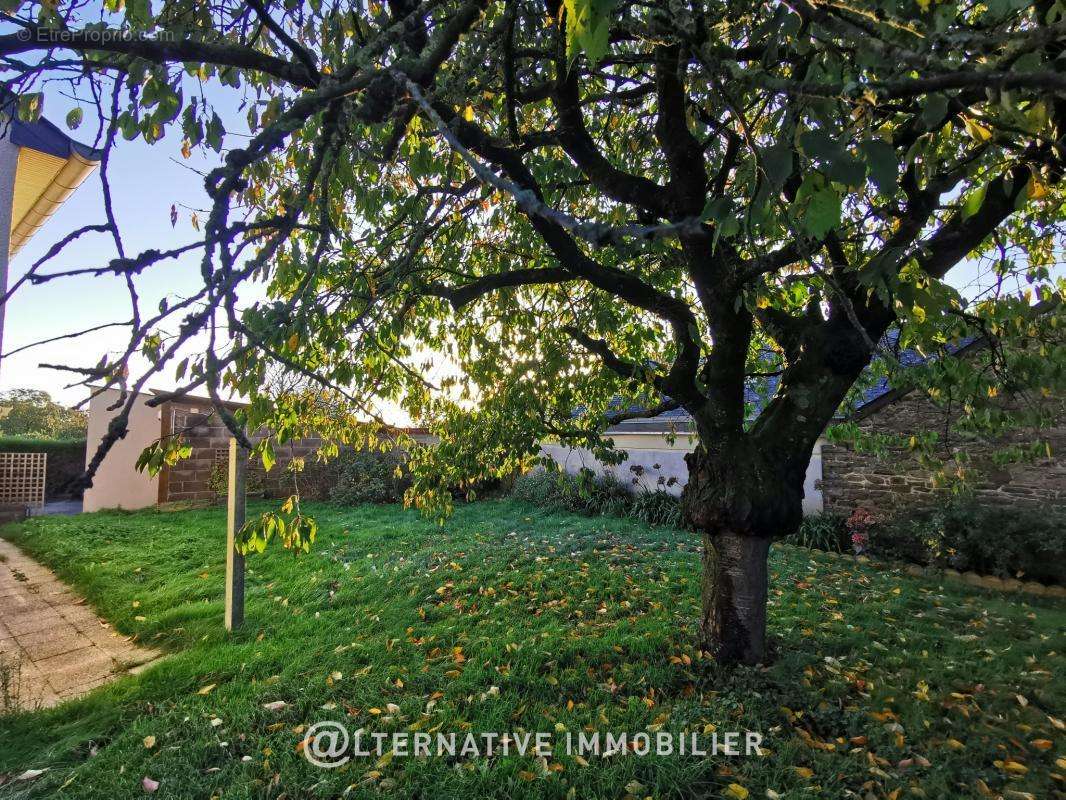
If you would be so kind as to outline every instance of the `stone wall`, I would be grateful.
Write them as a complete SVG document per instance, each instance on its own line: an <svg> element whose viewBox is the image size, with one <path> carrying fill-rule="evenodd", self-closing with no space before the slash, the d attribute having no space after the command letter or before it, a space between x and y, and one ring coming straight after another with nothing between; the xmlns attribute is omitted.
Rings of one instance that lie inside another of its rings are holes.
<svg viewBox="0 0 1066 800"><path fill-rule="evenodd" d="M179 433L192 448L191 456L164 470L161 477L159 502L198 500L214 500L217 496L209 486L211 473L217 463L228 465L229 442L231 435L219 416L205 403L191 403L172 401L163 407L164 435ZM293 478L287 467L295 457L303 457L308 469L308 475L299 479L301 495L310 499L317 499L329 488L321 488L312 464L314 455L320 444L319 439L307 439L275 446L276 462L270 472L266 472L258 459L251 460L249 465L248 486L262 485L266 497L286 497L294 492ZM257 441L260 437L253 434L252 441Z"/></svg>
<svg viewBox="0 0 1066 800"><path fill-rule="evenodd" d="M932 430L940 434L941 456L948 456L954 447L970 455L970 468L977 474L972 484L977 502L1007 505L1018 504L1059 508L1066 500L1066 421L1062 398L1047 402L1059 423L1055 428L1039 431L1039 438L1051 442L1051 458L1007 465L995 465L989 455L1009 443L1026 444L1032 435L1022 431L1012 432L1006 439L994 442L971 438L950 430L951 415L919 391L914 391L867 414L858 422L863 431L907 437ZM892 449L883 457L855 452L852 447L826 443L822 448L823 474L821 487L825 510L846 515L859 506L890 516L904 507L928 506L945 500L943 491L934 488L931 473L905 448Z"/></svg>

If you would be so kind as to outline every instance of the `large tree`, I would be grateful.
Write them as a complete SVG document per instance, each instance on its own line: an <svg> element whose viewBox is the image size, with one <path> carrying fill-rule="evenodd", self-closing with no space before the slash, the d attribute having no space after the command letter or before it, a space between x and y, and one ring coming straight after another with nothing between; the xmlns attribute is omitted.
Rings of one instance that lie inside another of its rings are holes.
<svg viewBox="0 0 1066 800"><path fill-rule="evenodd" d="M128 388L143 388L162 369L176 369L179 391L242 392L253 402L242 420L218 407L229 425L267 425L273 433L257 449L269 464L273 443L315 428L335 441L364 443L385 432L377 417L385 401L398 404L442 436L439 447L417 453L412 501L429 510L446 506L453 490L528 463L545 436L610 454L601 432L613 421L682 407L691 415L697 440L683 497L684 516L705 543L702 644L723 661L756 662L764 657L768 548L799 525L804 474L813 447L895 325L903 344L932 352L966 334L1025 327L1027 299L1007 290L1019 273L1048 296L1062 206L1060 183L1066 150L1066 22L1060 0L986 2L640 2L633 0L391 0L387 3L192 0L8 3L0 52L23 115L39 113L45 95L65 85L94 113L106 153L121 138L224 154L204 182L209 204L193 243L169 250L127 254L109 201L102 222L71 233L48 253L52 258L88 234L113 236L117 257L98 271L124 276L135 304L127 352L97 364L74 365L86 379L126 386L124 365L135 352L147 354L153 366ZM154 309L138 308L136 286L141 273L196 249L201 256L202 289ZM944 278L958 264L993 277L976 301L964 299ZM275 364L320 390L267 393L261 386ZM774 395L753 409L744 388L767 375L776 377ZM270 300L240 303L242 284L265 280ZM123 433L130 396L93 464ZM30 268L29 281L57 279L46 259ZM217 110L238 105L247 122ZM176 456L165 444L147 460Z"/></svg>

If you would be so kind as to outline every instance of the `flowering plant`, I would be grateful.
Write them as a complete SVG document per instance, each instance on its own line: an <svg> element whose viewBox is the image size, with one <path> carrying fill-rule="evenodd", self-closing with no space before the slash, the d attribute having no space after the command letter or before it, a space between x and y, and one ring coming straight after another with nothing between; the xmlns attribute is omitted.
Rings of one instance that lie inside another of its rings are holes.
<svg viewBox="0 0 1066 800"><path fill-rule="evenodd" d="M861 554L867 550L869 543L869 530L877 521L875 515L868 509L860 507L855 509L846 521L845 525L850 534L853 549L856 554Z"/></svg>

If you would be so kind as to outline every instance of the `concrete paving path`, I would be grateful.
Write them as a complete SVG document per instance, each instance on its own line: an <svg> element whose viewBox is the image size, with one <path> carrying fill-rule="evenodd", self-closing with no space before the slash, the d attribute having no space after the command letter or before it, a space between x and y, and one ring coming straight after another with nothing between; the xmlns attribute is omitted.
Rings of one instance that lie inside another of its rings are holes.
<svg viewBox="0 0 1066 800"><path fill-rule="evenodd" d="M0 714L17 709L24 710L50 706L88 691L135 667L158 657L158 653L134 645L96 616L83 599L57 578L50 570L31 559L7 541L0 539Z"/></svg>

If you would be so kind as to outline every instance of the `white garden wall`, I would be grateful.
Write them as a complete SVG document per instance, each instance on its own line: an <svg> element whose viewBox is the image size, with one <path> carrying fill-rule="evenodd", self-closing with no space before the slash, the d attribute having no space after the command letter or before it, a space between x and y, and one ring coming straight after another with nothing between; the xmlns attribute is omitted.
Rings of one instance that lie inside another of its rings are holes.
<svg viewBox="0 0 1066 800"><path fill-rule="evenodd" d="M684 433L678 433L672 444L662 432L621 432L611 436L617 449L625 451L628 458L618 466L604 466L587 449L566 447L553 443L543 443L541 452L549 456L568 473L576 474L584 467L598 474L609 473L636 490L652 490L661 489L677 496L687 481L687 466L683 457L695 447L694 437ZM819 483L822 477L821 439L816 444L806 474L803 507L804 515L820 512L824 506Z"/></svg>

